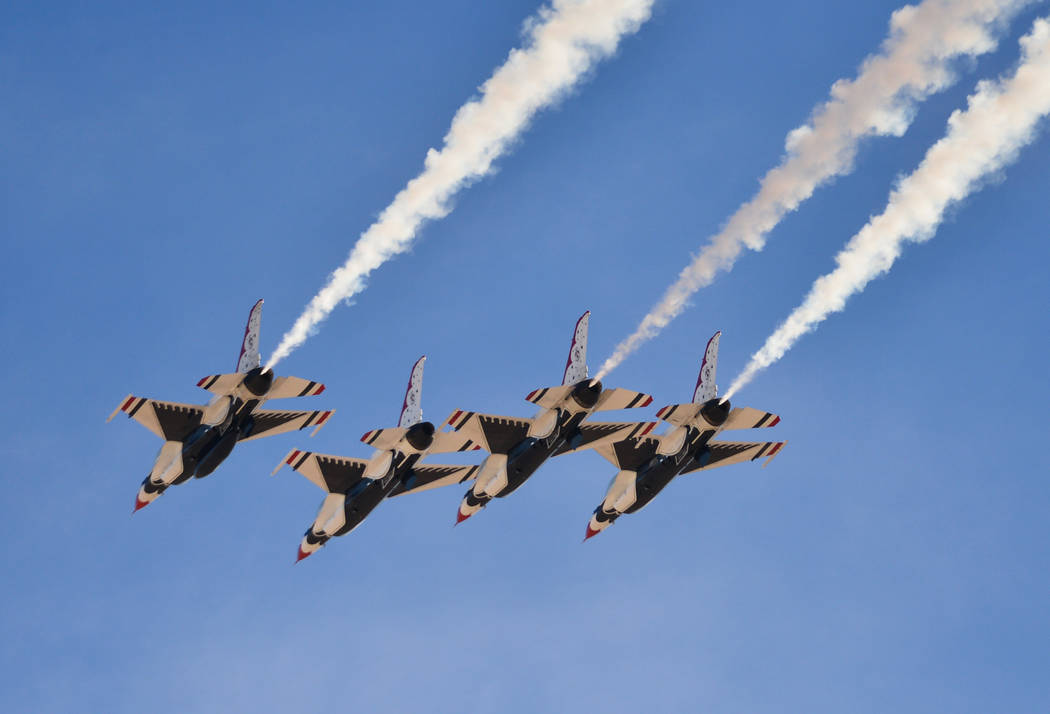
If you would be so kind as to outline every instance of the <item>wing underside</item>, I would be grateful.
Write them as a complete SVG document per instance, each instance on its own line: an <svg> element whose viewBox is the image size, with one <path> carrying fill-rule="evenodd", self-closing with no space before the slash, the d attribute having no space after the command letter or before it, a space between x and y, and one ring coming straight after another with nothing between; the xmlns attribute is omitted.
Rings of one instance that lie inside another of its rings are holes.
<svg viewBox="0 0 1050 714"><path fill-rule="evenodd" d="M490 453L506 454L515 446L528 436L531 420L522 418L492 415L458 410L448 418L448 424Z"/></svg>
<svg viewBox="0 0 1050 714"><path fill-rule="evenodd" d="M656 422L638 422L616 423L590 422L580 425L580 435L566 442L554 455L573 453L586 449L594 449L620 441L647 435L656 426Z"/></svg>
<svg viewBox="0 0 1050 714"><path fill-rule="evenodd" d="M245 441L313 427L312 437L323 426L334 412L334 410L314 411L295 411L257 410L252 414L253 424L246 436L241 438Z"/></svg>
<svg viewBox="0 0 1050 714"><path fill-rule="evenodd" d="M596 451L620 470L637 471L648 461L656 455L660 442L658 437L645 436L640 438L631 438L597 447Z"/></svg>
<svg viewBox="0 0 1050 714"><path fill-rule="evenodd" d="M779 453L787 442L721 442L713 441L708 444L709 455L703 464L686 469L681 473L688 473L698 471L765 458L764 467Z"/></svg>
<svg viewBox="0 0 1050 714"><path fill-rule="evenodd" d="M118 408L110 415L107 421L111 420L118 412L123 412L158 436L167 441L183 441L201 422L203 408L199 405L165 402L128 395Z"/></svg>
<svg viewBox="0 0 1050 714"><path fill-rule="evenodd" d="M390 493L391 497L410 493L414 493L450 485L465 483L475 478L479 469L477 465L459 466L425 465L418 465L413 468L408 476Z"/></svg>
<svg viewBox="0 0 1050 714"><path fill-rule="evenodd" d="M323 490L329 493L347 493L362 479L368 462L364 460L310 452L294 449L287 455L273 472L275 474L286 464Z"/></svg>

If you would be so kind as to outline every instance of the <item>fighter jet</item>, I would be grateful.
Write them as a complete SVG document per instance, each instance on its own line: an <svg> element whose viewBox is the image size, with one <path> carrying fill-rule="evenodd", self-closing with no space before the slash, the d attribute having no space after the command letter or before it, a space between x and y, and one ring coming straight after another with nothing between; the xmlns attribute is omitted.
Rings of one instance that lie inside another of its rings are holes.
<svg viewBox="0 0 1050 714"><path fill-rule="evenodd" d="M637 512L650 502L669 482L679 475L766 457L765 467L787 442L747 442L713 441L713 437L726 430L772 427L780 421L780 416L746 407L733 409L727 399L718 399L715 381L718 348L721 332L717 332L708 342L691 404L667 405L657 412L657 417L673 426L666 434L641 436L597 447L597 451L619 469L611 484L603 501L595 510L587 526L584 541L611 526L623 514Z"/></svg>
<svg viewBox="0 0 1050 714"><path fill-rule="evenodd" d="M246 441L314 426L315 434L335 411L286 411L264 410L259 408L270 399L318 395L325 389L323 384L294 377L275 377L272 371L260 367L259 336L263 300L259 300L250 311L235 373L206 376L197 385L215 395L206 406L166 402L128 395L107 419L111 420L119 412L124 412L165 441L151 470L143 481L136 498L134 512L153 502L171 485L182 483L192 477L202 478L213 472L231 452L238 441Z"/></svg>
<svg viewBox="0 0 1050 714"><path fill-rule="evenodd" d="M418 463L426 454L471 451L480 448L456 432L438 432L432 423L423 420L421 401L424 355L413 366L397 428L370 430L360 440L378 450L370 460L351 458L292 450L274 470L275 475L286 463L327 493L314 521L300 542L296 563L316 552L333 537L345 535L355 529L385 498L468 481L476 475L479 466L422 465Z"/></svg>
<svg viewBox="0 0 1050 714"><path fill-rule="evenodd" d="M653 399L650 395L619 388L605 389L599 380L589 379L586 358L590 311L580 317L575 327L561 386L537 389L526 395L527 400L542 408L533 418L498 416L458 410L449 417L448 424L490 453L483 463L477 479L462 501L457 514L457 524L477 513L493 498L505 497L520 487L549 457L647 434L655 427L656 422L618 423L583 423L592 412L649 406Z"/></svg>

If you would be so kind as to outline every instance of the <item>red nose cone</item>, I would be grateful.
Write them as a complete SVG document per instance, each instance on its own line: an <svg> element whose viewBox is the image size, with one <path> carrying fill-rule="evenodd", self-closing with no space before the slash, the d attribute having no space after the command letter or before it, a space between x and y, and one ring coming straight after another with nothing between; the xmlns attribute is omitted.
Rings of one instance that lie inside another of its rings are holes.
<svg viewBox="0 0 1050 714"><path fill-rule="evenodd" d="M464 514L461 510L457 512L456 525L468 519L471 514Z"/></svg>
<svg viewBox="0 0 1050 714"><path fill-rule="evenodd" d="M590 523L588 523L585 535L584 542L597 534L601 531L596 530L591 527Z"/></svg>
<svg viewBox="0 0 1050 714"><path fill-rule="evenodd" d="M134 509L133 513L148 505L150 502L141 500L137 495Z"/></svg>
<svg viewBox="0 0 1050 714"><path fill-rule="evenodd" d="M311 553L304 552L301 546L298 549L296 563L297 563L309 556Z"/></svg>

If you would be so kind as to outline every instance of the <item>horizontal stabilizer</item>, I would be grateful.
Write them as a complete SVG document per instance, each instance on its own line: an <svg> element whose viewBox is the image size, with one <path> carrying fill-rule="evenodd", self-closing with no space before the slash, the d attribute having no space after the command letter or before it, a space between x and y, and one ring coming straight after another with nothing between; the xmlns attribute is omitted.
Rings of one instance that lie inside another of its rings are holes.
<svg viewBox="0 0 1050 714"><path fill-rule="evenodd" d="M242 440L250 440L303 429L315 427L309 436L314 436L333 414L335 410L313 411L295 411L257 410L252 413L253 424L251 428Z"/></svg>
<svg viewBox="0 0 1050 714"><path fill-rule="evenodd" d="M614 410L636 408L649 406L653 400L651 395L620 388L604 389L593 411Z"/></svg>
<svg viewBox="0 0 1050 714"><path fill-rule="evenodd" d="M407 431L407 428L397 427L370 430L361 436L360 440L364 443L378 450L387 450L393 448L404 436Z"/></svg>
<svg viewBox="0 0 1050 714"><path fill-rule="evenodd" d="M288 465L327 493L347 493L362 479L368 462L364 460L322 454L292 449L273 471L274 476L283 466Z"/></svg>
<svg viewBox="0 0 1050 714"><path fill-rule="evenodd" d="M723 426L723 430L745 429L771 427L777 425L780 421L780 417L771 413L748 407L738 407L732 409L728 418Z"/></svg>
<svg viewBox="0 0 1050 714"><path fill-rule="evenodd" d="M562 386L536 389L529 393L524 399L543 408L551 409L555 407L571 394L575 385Z"/></svg>
<svg viewBox="0 0 1050 714"><path fill-rule="evenodd" d="M320 395L325 389L325 385L321 383L307 380L301 378L288 376L289 377L276 377L273 381L270 391L264 396L269 399L289 398Z"/></svg>
<svg viewBox="0 0 1050 714"><path fill-rule="evenodd" d="M238 373L226 374L210 375L199 380L197 386L217 395L227 395L233 392L241 383L245 375Z"/></svg>
<svg viewBox="0 0 1050 714"><path fill-rule="evenodd" d="M668 405L660 409L656 414L657 418L667 422L676 426L681 426L691 424L698 416L704 404L692 403L686 404L676 404Z"/></svg>
<svg viewBox="0 0 1050 714"><path fill-rule="evenodd" d="M413 468L408 476L390 493L390 497L411 493L415 493L445 486L465 483L472 480L476 477L480 467L476 465L462 466L420 465Z"/></svg>
<svg viewBox="0 0 1050 714"><path fill-rule="evenodd" d="M106 420L110 421L119 412L123 412L166 441L182 441L200 424L204 412L202 407L198 405L165 402L138 397L129 394Z"/></svg>

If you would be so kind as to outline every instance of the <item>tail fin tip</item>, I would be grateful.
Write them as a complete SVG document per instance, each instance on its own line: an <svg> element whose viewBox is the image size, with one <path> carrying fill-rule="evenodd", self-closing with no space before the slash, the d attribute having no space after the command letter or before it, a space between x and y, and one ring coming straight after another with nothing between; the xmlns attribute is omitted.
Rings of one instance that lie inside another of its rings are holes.
<svg viewBox="0 0 1050 714"><path fill-rule="evenodd" d="M587 356L587 342L590 311L586 310L576 323L563 377L562 385L571 385L588 378Z"/></svg>

